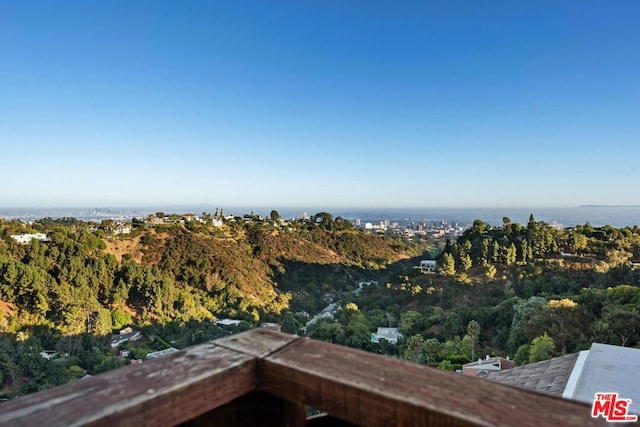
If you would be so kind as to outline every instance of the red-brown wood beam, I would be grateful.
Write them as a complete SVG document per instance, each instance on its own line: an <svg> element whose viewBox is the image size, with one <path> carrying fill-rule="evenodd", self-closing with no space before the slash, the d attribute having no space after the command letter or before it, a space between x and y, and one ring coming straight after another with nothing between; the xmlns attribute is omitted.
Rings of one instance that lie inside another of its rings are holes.
<svg viewBox="0 0 640 427"><path fill-rule="evenodd" d="M345 421L364 426L520 426L577 426L604 425L603 419L591 419L589 405L510 387L480 379L442 371L323 342L301 339L265 357L258 366L259 388L291 401L310 405Z"/></svg>
<svg viewBox="0 0 640 427"><path fill-rule="evenodd" d="M84 425L123 426L172 426L194 418L255 390L256 384L256 358L210 344L206 344L170 354L154 360L128 366L67 385L18 398L0 405L0 425L15 426L75 426Z"/></svg>

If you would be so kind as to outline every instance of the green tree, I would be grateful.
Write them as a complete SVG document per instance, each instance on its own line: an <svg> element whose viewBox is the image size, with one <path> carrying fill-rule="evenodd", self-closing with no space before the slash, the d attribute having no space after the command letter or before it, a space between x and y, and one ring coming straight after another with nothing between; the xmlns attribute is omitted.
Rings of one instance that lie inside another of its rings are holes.
<svg viewBox="0 0 640 427"><path fill-rule="evenodd" d="M485 275L487 279L492 280L495 278L497 270L495 266L492 264L488 264L485 269Z"/></svg>
<svg viewBox="0 0 640 427"><path fill-rule="evenodd" d="M301 325L292 313L289 311L284 314L282 321L282 331L286 333L292 334L296 334L299 329Z"/></svg>
<svg viewBox="0 0 640 427"><path fill-rule="evenodd" d="M463 271L468 271L472 266L472 260L469 254L465 254L461 256L461 266Z"/></svg>
<svg viewBox="0 0 640 427"><path fill-rule="evenodd" d="M595 323L598 331L598 338L605 342L623 345L621 346L633 345L640 337L640 288L628 285L621 285L606 289L605 298L601 313L601 318Z"/></svg>
<svg viewBox="0 0 640 427"><path fill-rule="evenodd" d="M472 343L471 356L471 360L475 360L475 349L481 330L481 328L478 322L472 319L467 326L467 333L470 338Z"/></svg>
<svg viewBox="0 0 640 427"><path fill-rule="evenodd" d="M455 261L453 255L449 253L444 253L442 260L442 264L440 268L441 269L441 273L445 276L454 276L456 272L455 267Z"/></svg>
<svg viewBox="0 0 640 427"><path fill-rule="evenodd" d="M563 352L567 352L568 342L571 336L577 336L579 326L580 328L578 314L577 303L572 300L567 298L557 300L553 299L547 303L547 309L545 313L553 324L553 330Z"/></svg>
<svg viewBox="0 0 640 427"><path fill-rule="evenodd" d="M424 339L421 335L417 334L409 337L406 341L404 347L403 358L412 362L420 364L426 363L426 357L424 353Z"/></svg>
<svg viewBox="0 0 640 427"><path fill-rule="evenodd" d="M491 256L490 243L489 239L485 239L483 238L481 242L479 264L483 266L487 266L490 262L491 260Z"/></svg>
<svg viewBox="0 0 640 427"><path fill-rule="evenodd" d="M451 361L444 359L446 360L443 360L438 364L437 369L447 371L453 371L455 370L455 366L451 363Z"/></svg>
<svg viewBox="0 0 640 427"><path fill-rule="evenodd" d="M111 314L112 325L112 329L117 329L115 330L121 329L127 325L131 324L132 319L130 314L125 312L119 308L114 309Z"/></svg>
<svg viewBox="0 0 640 427"><path fill-rule="evenodd" d="M603 308L601 322L605 326L604 328L609 335L612 334L618 337L619 341L614 343L626 346L630 343L635 343L638 339L638 335L640 331L640 312L637 307L628 304L626 305L609 305ZM609 339L608 341L614 341Z"/></svg>
<svg viewBox="0 0 640 427"><path fill-rule="evenodd" d="M444 333L448 336L455 336L460 334L464 329L464 325L462 322L461 316L458 312L452 311L446 314L442 326Z"/></svg>
<svg viewBox="0 0 640 427"><path fill-rule="evenodd" d="M311 337L317 339L338 344L344 344L345 340L345 332L343 326L339 323L329 319L320 319L313 327L311 333Z"/></svg>
<svg viewBox="0 0 640 427"><path fill-rule="evenodd" d="M95 312L91 314L92 318L92 328L91 332L97 336L105 336L110 334L112 329L112 320L110 311L108 309L100 307Z"/></svg>
<svg viewBox="0 0 640 427"><path fill-rule="evenodd" d="M459 347L460 351L459 354L465 358L465 360L469 361L473 360L472 357L472 353L473 345L472 340L469 335L466 335L461 339Z"/></svg>
<svg viewBox="0 0 640 427"><path fill-rule="evenodd" d="M432 338L425 340L421 335L417 334L408 338L405 344L403 356L404 359L409 360L415 363L433 365L438 362L442 348L442 344L435 338Z"/></svg>
<svg viewBox="0 0 640 427"><path fill-rule="evenodd" d="M530 344L522 344L517 350L514 356L514 362L517 366L521 366L529 363L530 351Z"/></svg>
<svg viewBox="0 0 640 427"><path fill-rule="evenodd" d="M327 212L319 212L311 218L313 222L320 224L322 228L331 231L335 229L335 224L333 220L333 216Z"/></svg>
<svg viewBox="0 0 640 427"><path fill-rule="evenodd" d="M495 263L499 261L500 259L500 247L499 243L495 240L494 239L491 245L491 262Z"/></svg>
<svg viewBox="0 0 640 427"><path fill-rule="evenodd" d="M532 213L531 213L528 221L527 228L528 231L532 231L534 230L536 226L536 222Z"/></svg>
<svg viewBox="0 0 640 427"><path fill-rule="evenodd" d="M544 297L534 296L524 300L519 300L513 307L513 318L509 335L508 344L511 351L516 351L521 345L525 344L530 340L527 337L527 326L532 319L545 310L547 302Z"/></svg>
<svg viewBox="0 0 640 427"><path fill-rule="evenodd" d="M400 333L404 336L411 336L419 333L422 328L424 320L424 316L420 313L416 311L410 310L401 314L400 321L398 325L398 329Z"/></svg>
<svg viewBox="0 0 640 427"><path fill-rule="evenodd" d="M423 350L424 354L426 358L426 364L433 365L438 362L439 357L442 347L442 345L438 339L434 338L430 338L424 341Z"/></svg>
<svg viewBox="0 0 640 427"><path fill-rule="evenodd" d="M570 244L570 251L576 254L582 254L587 247L588 241L587 237L581 233L573 232L570 236L569 240Z"/></svg>
<svg viewBox="0 0 640 427"><path fill-rule="evenodd" d="M348 337L345 342L346 345L355 348L363 349L367 349L371 342L371 328L366 321L361 318L355 318L350 321L348 328Z"/></svg>
<svg viewBox="0 0 640 427"><path fill-rule="evenodd" d="M545 333L541 336L536 337L532 342L529 351L529 363L533 363L536 362L550 359L554 356L555 348L554 340Z"/></svg>
<svg viewBox="0 0 640 427"><path fill-rule="evenodd" d="M507 249L506 251L505 264L508 266L515 264L517 257L517 250L515 244L512 243Z"/></svg>
<svg viewBox="0 0 640 427"><path fill-rule="evenodd" d="M528 240L526 238L522 240L521 245L521 251L522 261L526 263L527 262L533 258L533 253L532 248Z"/></svg>

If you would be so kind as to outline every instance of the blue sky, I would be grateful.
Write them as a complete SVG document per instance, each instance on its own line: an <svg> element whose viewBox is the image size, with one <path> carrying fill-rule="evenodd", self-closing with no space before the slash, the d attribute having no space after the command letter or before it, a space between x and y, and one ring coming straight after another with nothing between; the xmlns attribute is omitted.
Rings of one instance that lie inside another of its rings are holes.
<svg viewBox="0 0 640 427"><path fill-rule="evenodd" d="M218 206L323 207L458 207L570 206L584 204L640 204L640 175L636 172L640 154L640 4L637 0L344 2L340 1L95 1L25 1L0 3L0 206L87 206L209 203Z"/></svg>

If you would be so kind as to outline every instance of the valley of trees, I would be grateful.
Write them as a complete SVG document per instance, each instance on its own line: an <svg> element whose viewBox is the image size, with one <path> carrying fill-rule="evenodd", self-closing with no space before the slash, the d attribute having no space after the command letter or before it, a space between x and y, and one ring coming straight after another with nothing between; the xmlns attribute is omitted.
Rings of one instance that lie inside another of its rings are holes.
<svg viewBox="0 0 640 427"><path fill-rule="evenodd" d="M448 241L437 258L439 271L437 275L423 274L418 270L407 269L384 286L368 288L357 297L350 299L357 311L343 311L336 321L322 320L310 334L314 337L392 355L447 370L459 369L462 365L486 354L512 357L518 365L539 361L589 348L592 342L629 346L636 346L640 338L640 286L640 231L637 227L618 229L609 226L594 228L588 224L560 231L531 217L529 223L523 226L504 218L502 227L494 227L477 219L455 242ZM404 344L397 346L370 343L365 337L365 332L375 330L376 326L396 326L404 336Z"/></svg>
<svg viewBox="0 0 640 427"><path fill-rule="evenodd" d="M514 224L506 217L498 228L477 220L455 241L410 240L388 236L375 236L353 228L349 222L322 211L306 221L283 221L275 210L268 219L252 215L225 220L220 227L207 222L178 221L153 225L138 219L129 235L111 235L111 223L94 224L68 219L46 219L30 224L0 220L0 393L10 397L64 383L121 366L150 352L170 346L181 348L268 322L279 322L284 332L298 334L451 370L486 354L510 356L520 365L588 348L593 341L634 347L640 338L640 276L636 267L640 259L640 229L634 228L593 227L588 224L560 231L531 217L527 225ZM129 324L144 333L144 340L123 345L132 355L123 358L108 346L111 335ZM371 342L371 333L388 326L397 327L404 337L397 345ZM305 328L308 319L332 302L341 306L333 318L323 318ZM48 240L19 244L10 235L45 232ZM421 259L436 258L438 273L426 274L416 268ZM242 320L240 326L216 326L215 320L227 317ZM46 349L65 356L48 361L39 354ZM370 282L357 292L358 282Z"/></svg>

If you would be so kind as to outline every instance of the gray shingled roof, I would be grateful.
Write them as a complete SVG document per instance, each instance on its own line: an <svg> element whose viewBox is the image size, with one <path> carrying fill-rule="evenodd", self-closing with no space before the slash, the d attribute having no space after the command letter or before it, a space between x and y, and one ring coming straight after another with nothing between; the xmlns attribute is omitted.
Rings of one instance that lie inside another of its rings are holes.
<svg viewBox="0 0 640 427"><path fill-rule="evenodd" d="M506 370L493 372L484 378L509 385L554 395L561 397L573 368L578 357L579 353L575 353Z"/></svg>
<svg viewBox="0 0 640 427"><path fill-rule="evenodd" d="M630 412L640 414L640 356L640 349L597 343L593 343L580 369L573 373L578 377L574 388L565 392L565 397L589 403L593 401L596 392L618 392L621 398L632 399L629 408Z"/></svg>

